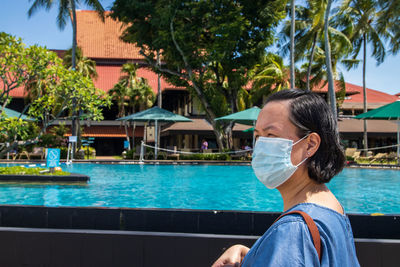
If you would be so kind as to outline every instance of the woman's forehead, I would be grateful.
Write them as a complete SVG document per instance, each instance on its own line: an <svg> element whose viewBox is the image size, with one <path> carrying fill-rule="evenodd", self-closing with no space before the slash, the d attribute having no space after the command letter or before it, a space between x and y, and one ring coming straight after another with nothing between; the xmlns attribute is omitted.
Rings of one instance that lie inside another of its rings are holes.
<svg viewBox="0 0 400 267"><path fill-rule="evenodd" d="M275 121L288 120L289 114L289 102L287 101L274 101L266 104L261 111L258 118L258 121L263 122L271 122Z"/></svg>
<svg viewBox="0 0 400 267"><path fill-rule="evenodd" d="M295 126L290 122L289 117L289 101L274 101L266 104L260 113L256 125L257 131L263 131L271 129L281 130L291 128Z"/></svg>

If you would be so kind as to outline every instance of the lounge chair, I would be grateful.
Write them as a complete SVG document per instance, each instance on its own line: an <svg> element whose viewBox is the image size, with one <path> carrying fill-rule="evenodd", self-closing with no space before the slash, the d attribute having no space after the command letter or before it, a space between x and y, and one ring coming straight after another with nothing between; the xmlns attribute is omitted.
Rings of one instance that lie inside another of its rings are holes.
<svg viewBox="0 0 400 267"><path fill-rule="evenodd" d="M371 163L374 162L382 162L388 159L388 155L389 157L388 153L377 153L376 155L372 157L371 162Z"/></svg>
<svg viewBox="0 0 400 267"><path fill-rule="evenodd" d="M17 158L18 155L18 152L14 151L10 151L9 153L9 157L13 158L11 159L14 160Z"/></svg>
<svg viewBox="0 0 400 267"><path fill-rule="evenodd" d="M45 149L42 147L34 147L32 152L28 153L28 159L31 159L31 157L40 157L41 160L43 160L45 156Z"/></svg>
<svg viewBox="0 0 400 267"><path fill-rule="evenodd" d="M388 155L388 160L391 161L397 160L397 152L390 152Z"/></svg>
<svg viewBox="0 0 400 267"><path fill-rule="evenodd" d="M167 158L172 158L178 160L179 160L179 158L180 154L178 153L177 152L177 146L167 146L167 149L171 151L166 152L169 154L167 154ZM174 152L169 152L172 151Z"/></svg>
<svg viewBox="0 0 400 267"><path fill-rule="evenodd" d="M369 161L373 159L373 153L372 151L368 151L366 154L366 156L362 156L358 155L357 158L357 160L364 160ZM353 156L355 159L356 161L356 158L354 156L353 154Z"/></svg>
<svg viewBox="0 0 400 267"><path fill-rule="evenodd" d="M361 155L361 152L359 151L358 151L354 152L354 154L352 156L354 160L355 161L359 159Z"/></svg>
<svg viewBox="0 0 400 267"><path fill-rule="evenodd" d="M141 149L141 145L137 145L135 148L135 152L133 154L133 159L140 158ZM146 152L146 148L144 148L144 153Z"/></svg>
<svg viewBox="0 0 400 267"><path fill-rule="evenodd" d="M354 159L354 154L357 150L357 148L346 148L345 151L345 156L348 157L353 157Z"/></svg>
<svg viewBox="0 0 400 267"><path fill-rule="evenodd" d="M231 154L230 155L231 159L245 160L247 157L249 153L248 152L240 151L236 151L235 153Z"/></svg>

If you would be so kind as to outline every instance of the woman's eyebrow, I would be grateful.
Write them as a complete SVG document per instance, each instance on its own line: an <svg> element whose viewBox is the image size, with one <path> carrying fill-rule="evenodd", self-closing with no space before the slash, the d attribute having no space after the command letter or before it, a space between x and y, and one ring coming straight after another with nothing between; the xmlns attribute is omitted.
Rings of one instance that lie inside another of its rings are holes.
<svg viewBox="0 0 400 267"><path fill-rule="evenodd" d="M274 125L270 125L266 127L261 130L264 131L270 130L273 129L271 130L277 129Z"/></svg>
<svg viewBox="0 0 400 267"><path fill-rule="evenodd" d="M275 130L278 128L273 125L270 125L260 130L263 132L264 132L268 130ZM254 132L260 133L259 132L261 131L259 130L255 128L254 127Z"/></svg>

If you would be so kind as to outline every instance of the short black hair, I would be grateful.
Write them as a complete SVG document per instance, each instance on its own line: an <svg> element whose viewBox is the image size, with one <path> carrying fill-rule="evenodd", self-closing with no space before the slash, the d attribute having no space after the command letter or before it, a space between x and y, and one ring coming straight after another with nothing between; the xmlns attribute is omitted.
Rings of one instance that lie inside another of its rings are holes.
<svg viewBox="0 0 400 267"><path fill-rule="evenodd" d="M306 161L310 178L321 184L327 183L337 174L343 169L345 162L345 157L343 149L340 143L339 134L336 120L331 110L325 100L317 94L312 92L295 89L283 90L273 94L267 98L265 105L270 102L289 100L289 120L297 127L298 131L297 136L302 137L313 132L318 133L321 139L321 143L315 154Z"/></svg>

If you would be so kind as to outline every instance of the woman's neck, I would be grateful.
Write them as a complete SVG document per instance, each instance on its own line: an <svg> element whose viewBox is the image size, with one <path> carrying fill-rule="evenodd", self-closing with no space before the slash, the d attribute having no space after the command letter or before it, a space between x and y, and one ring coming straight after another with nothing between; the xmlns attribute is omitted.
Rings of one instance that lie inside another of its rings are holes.
<svg viewBox="0 0 400 267"><path fill-rule="evenodd" d="M323 204L323 199L327 198L329 194L334 198L333 194L329 190L324 184L319 184L313 180L309 178L308 173L304 172L292 177L286 182L277 189L280 191L284 204L284 212L297 204L310 202L318 204Z"/></svg>

